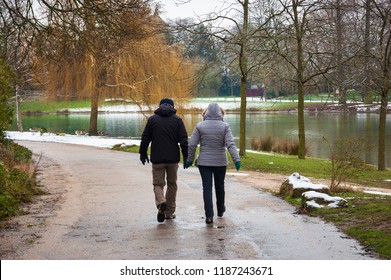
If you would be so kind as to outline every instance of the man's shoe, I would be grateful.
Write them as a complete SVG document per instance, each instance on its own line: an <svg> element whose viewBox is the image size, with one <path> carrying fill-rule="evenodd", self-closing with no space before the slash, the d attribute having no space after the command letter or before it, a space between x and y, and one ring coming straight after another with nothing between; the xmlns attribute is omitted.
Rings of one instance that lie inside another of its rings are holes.
<svg viewBox="0 0 391 280"><path fill-rule="evenodd" d="M168 219L175 219L176 217L176 215L174 214L170 215L166 215L165 218Z"/></svg>
<svg viewBox="0 0 391 280"><path fill-rule="evenodd" d="M209 224L213 223L213 218L211 217L207 217L206 219L206 223Z"/></svg>
<svg viewBox="0 0 391 280"><path fill-rule="evenodd" d="M165 218L166 218L165 215L164 211L167 209L167 204L164 202L158 205L158 209L157 220L159 223L164 222Z"/></svg>

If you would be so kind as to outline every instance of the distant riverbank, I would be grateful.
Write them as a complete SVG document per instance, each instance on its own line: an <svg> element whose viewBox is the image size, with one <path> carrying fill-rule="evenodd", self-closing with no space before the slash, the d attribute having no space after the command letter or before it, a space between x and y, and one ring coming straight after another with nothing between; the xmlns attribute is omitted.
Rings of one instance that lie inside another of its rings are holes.
<svg viewBox="0 0 391 280"><path fill-rule="evenodd" d="M58 114L90 114L90 106L89 101L71 101L51 102L36 100L30 102L22 103L22 114L29 115ZM369 113L378 113L380 105L376 103L370 104L365 104L358 102L349 102L346 104L339 104L323 99L312 99L305 101L304 106L306 112L346 112ZM240 113L241 103L239 97L209 97L207 98L194 98L189 101L183 100L178 100L175 105L179 113L186 113L201 112L212 102L218 102L227 112ZM259 97L247 97L247 112L293 112L297 111L297 101L293 100L274 99L270 99L266 101ZM99 113L141 113L148 114L152 112L156 109L157 105L149 105L151 106L137 104L128 100L120 99L106 99L99 107ZM388 107L388 113L391 113L391 104Z"/></svg>

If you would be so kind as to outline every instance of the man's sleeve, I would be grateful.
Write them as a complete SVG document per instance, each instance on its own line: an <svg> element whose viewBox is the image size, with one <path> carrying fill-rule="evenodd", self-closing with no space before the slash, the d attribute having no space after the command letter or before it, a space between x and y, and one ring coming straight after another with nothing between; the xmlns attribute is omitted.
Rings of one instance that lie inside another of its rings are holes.
<svg viewBox="0 0 391 280"><path fill-rule="evenodd" d="M146 126L142 134L140 146L139 150L139 154L143 155L147 155L148 148L149 144L151 141L151 137L152 133L151 128L150 119L148 119Z"/></svg>
<svg viewBox="0 0 391 280"><path fill-rule="evenodd" d="M187 158L188 156L188 137L186 129L182 120L181 118L179 121L179 134L178 141L180 145L182 152L183 158Z"/></svg>

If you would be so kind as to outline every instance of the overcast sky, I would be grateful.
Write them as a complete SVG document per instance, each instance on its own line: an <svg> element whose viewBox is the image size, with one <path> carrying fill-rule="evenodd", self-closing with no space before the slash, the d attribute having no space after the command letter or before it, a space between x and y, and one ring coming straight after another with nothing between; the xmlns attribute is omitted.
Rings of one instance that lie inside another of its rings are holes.
<svg viewBox="0 0 391 280"><path fill-rule="evenodd" d="M162 5L162 17L166 19L186 18L189 17L197 18L197 16L201 16L214 11L217 7L218 8L222 6L222 0L158 0L155 2L160 2Z"/></svg>

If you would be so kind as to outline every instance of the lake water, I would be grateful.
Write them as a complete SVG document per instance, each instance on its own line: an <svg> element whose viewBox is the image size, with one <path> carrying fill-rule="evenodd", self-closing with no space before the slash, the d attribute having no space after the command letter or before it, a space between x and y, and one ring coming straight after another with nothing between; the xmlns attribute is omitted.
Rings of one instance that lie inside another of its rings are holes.
<svg viewBox="0 0 391 280"><path fill-rule="evenodd" d="M305 117L306 140L309 151L309 156L318 157L329 157L330 151L328 146L323 137L327 138L330 143L347 136L366 138L374 147L364 155L366 163L377 164L377 154L378 126L379 114L351 113L321 113L313 114L307 113ZM249 113L246 120L247 124L247 149L251 149L250 142L253 137L265 137L269 136L282 138L297 139L298 132L297 125L297 114L293 113ZM136 139L140 139L143 130L146 123L146 117L141 114L135 113L110 113L106 114L100 114L98 118L98 130L106 133L111 137L130 137ZM89 114L83 114L30 116L23 116L23 125L25 132L32 128L46 127L50 132L62 132L72 134L77 130L84 130L88 131L89 123ZM230 125L238 146L239 142L239 122L240 118L239 114L226 114L225 119ZM386 141L387 145L386 158L387 166L391 167L391 116L387 115ZM201 121L201 114L186 114L181 116L184 120L187 129L190 136L197 122ZM14 122L12 130L17 130Z"/></svg>

